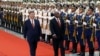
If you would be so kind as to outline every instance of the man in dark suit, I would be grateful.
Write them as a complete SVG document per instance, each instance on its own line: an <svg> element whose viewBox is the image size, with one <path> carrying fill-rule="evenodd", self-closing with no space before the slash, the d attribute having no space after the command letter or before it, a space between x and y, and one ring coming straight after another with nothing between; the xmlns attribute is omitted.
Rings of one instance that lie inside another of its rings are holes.
<svg viewBox="0 0 100 56"><path fill-rule="evenodd" d="M39 40L39 38L41 35L41 29L40 24L38 20L34 19L35 14L34 11L29 11L29 19L25 21L23 29L24 37L25 39L26 37L30 48L30 56L36 56L36 52L37 44Z"/></svg>
<svg viewBox="0 0 100 56"><path fill-rule="evenodd" d="M61 56L65 56L65 52L63 44L64 36L65 31L65 27L64 20L60 18L60 16L59 12L55 12L54 15L55 16L50 22L50 28L52 35L53 41L54 55L54 56L58 56L58 50L60 46Z"/></svg>

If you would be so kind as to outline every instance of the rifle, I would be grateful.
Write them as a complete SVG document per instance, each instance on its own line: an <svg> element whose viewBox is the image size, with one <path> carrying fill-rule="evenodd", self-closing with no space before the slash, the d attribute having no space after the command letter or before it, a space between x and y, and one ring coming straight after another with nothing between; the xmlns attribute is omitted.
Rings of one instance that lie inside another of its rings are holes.
<svg viewBox="0 0 100 56"><path fill-rule="evenodd" d="M93 44L94 47L95 35L95 26L93 26L92 29L92 34L90 40ZM95 23L94 20L94 18L91 18L91 24Z"/></svg>
<svg viewBox="0 0 100 56"><path fill-rule="evenodd" d="M68 38L68 40L70 40L69 35L68 24L69 26L68 22L66 24L65 36L66 34ZM68 20L67 16L66 18L65 16L66 21Z"/></svg>
<svg viewBox="0 0 100 56"><path fill-rule="evenodd" d="M84 32L85 34L84 30L85 32L85 27L87 26L83 25L82 27L83 27L81 38L82 40L83 38L83 43L85 46L85 37L84 34L85 36ZM84 22L84 20L85 14L82 19L82 22Z"/></svg>
<svg viewBox="0 0 100 56"><path fill-rule="evenodd" d="M77 41L77 33L76 29L77 27L77 23L74 23L74 27L73 38L74 36L76 43ZM74 22L76 20L76 16L73 16Z"/></svg>
<svg viewBox="0 0 100 56"><path fill-rule="evenodd" d="M41 28L43 28L43 19L42 17L42 21ZM43 17L43 12L42 11L42 15Z"/></svg>
<svg viewBox="0 0 100 56"><path fill-rule="evenodd" d="M83 27L81 38L82 40L83 38L83 43L85 46L85 38L84 34L85 36L84 32L85 34L85 29L86 25L81 26ZM82 21L84 24L85 19L84 21L85 17L85 16L88 10L88 6L87 8L84 12L84 15L82 17Z"/></svg>
<svg viewBox="0 0 100 56"><path fill-rule="evenodd" d="M48 17L47 19L47 23L45 29L48 29ZM48 16L48 11L47 13L47 18Z"/></svg>

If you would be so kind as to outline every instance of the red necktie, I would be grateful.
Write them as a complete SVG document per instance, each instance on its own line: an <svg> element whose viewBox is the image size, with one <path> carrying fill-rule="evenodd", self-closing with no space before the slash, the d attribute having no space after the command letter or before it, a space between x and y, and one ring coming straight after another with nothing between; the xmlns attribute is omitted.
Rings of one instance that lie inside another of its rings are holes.
<svg viewBox="0 0 100 56"><path fill-rule="evenodd" d="M61 27L61 23L59 17L57 20L59 27Z"/></svg>
<svg viewBox="0 0 100 56"><path fill-rule="evenodd" d="M35 25L34 26L33 20L32 18L32 23L33 29Z"/></svg>

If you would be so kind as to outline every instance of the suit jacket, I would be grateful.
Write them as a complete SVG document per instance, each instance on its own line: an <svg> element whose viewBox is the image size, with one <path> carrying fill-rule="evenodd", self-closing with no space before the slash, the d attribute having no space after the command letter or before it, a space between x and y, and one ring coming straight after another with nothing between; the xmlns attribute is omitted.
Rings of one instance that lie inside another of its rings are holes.
<svg viewBox="0 0 100 56"><path fill-rule="evenodd" d="M35 25L35 27L33 27L30 20L28 19L29 20L25 21L23 29L24 38L27 38L28 41L38 41L40 36L41 36L41 29L39 21L35 19L34 21Z"/></svg>
<svg viewBox="0 0 100 56"><path fill-rule="evenodd" d="M65 30L65 26L64 21L65 20L61 19L60 18L61 26L60 28L59 25L54 17L50 22L50 30L53 36L53 34L57 34L56 35L58 39L63 39L64 38Z"/></svg>

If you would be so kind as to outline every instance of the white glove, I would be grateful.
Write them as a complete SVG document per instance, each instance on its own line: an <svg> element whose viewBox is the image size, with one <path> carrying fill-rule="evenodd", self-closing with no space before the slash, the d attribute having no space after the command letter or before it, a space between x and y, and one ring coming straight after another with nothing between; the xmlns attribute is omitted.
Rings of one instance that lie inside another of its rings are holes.
<svg viewBox="0 0 100 56"><path fill-rule="evenodd" d="M76 20L73 22L78 23L78 21Z"/></svg>
<svg viewBox="0 0 100 56"><path fill-rule="evenodd" d="M93 25L95 28L97 26L94 22Z"/></svg>
<svg viewBox="0 0 100 56"><path fill-rule="evenodd" d="M66 22L70 24L70 20L66 20Z"/></svg>
<svg viewBox="0 0 100 56"><path fill-rule="evenodd" d="M83 25L87 25L87 23L85 22L83 22Z"/></svg>

